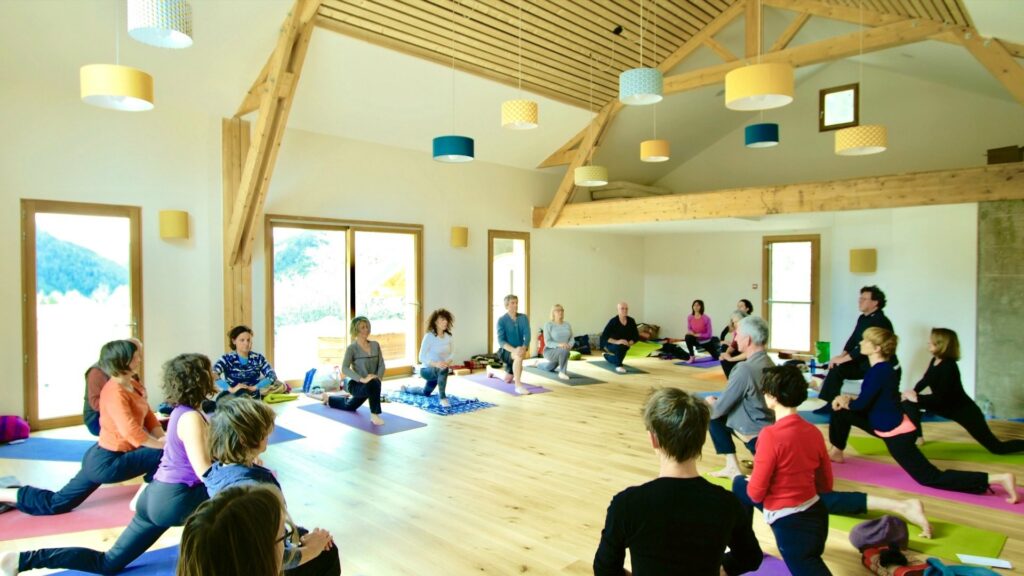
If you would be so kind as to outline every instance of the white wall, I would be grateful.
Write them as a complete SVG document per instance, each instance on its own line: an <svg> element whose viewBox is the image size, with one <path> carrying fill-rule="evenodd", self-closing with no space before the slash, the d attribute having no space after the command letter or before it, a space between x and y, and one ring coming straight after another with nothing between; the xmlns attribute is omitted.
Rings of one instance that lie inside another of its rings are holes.
<svg viewBox="0 0 1024 576"><path fill-rule="evenodd" d="M663 326L663 333L679 338L685 331L685 319L691 300L702 297L719 332L738 299L746 296L761 308L762 237L766 235L819 234L821 239L820 340L831 340L833 355L841 349L856 323L859 288L876 283L887 294L887 312L901 341L899 356L906 370L903 384L908 386L919 379L928 361L927 340L930 329L939 325L957 330L962 346L961 370L967 392L973 394L975 380L977 232L977 204L957 205L834 213L832 225L814 229L656 235L645 238L644 294L647 318ZM878 268L874 274L853 274L849 272L849 250L855 248L877 248ZM755 282L759 290L750 290Z"/></svg>

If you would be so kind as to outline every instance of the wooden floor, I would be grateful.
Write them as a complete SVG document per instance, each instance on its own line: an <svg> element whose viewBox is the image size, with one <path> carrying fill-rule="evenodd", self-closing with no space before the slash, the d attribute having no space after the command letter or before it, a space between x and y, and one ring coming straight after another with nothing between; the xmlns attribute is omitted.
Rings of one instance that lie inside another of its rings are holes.
<svg viewBox="0 0 1024 576"><path fill-rule="evenodd" d="M651 480L659 470L639 414L646 394L654 387L674 386L694 391L720 389L725 383L711 377L719 368L702 370L646 358L632 363L650 372L645 375L619 375L576 361L570 369L609 383L571 388L534 376L526 380L554 390L550 393L521 397L507 396L456 377L449 380L449 394L475 397L495 403L495 407L468 414L440 418L404 405L384 404L384 419L391 412L426 422L429 426L380 438L297 410L296 402L279 406L278 424L305 435L306 439L270 446L264 461L279 474L294 520L305 527L321 526L332 532L341 549L344 575L589 574L610 497L624 488ZM1016 573L1024 573L1024 516L924 497L928 515L1004 532L1010 537L1001 556L1014 564ZM14 474L26 482L57 488L77 470L77 464L0 460L0 476ZM59 545L109 547L120 529L1 542L2 551ZM845 533L832 530L825 558L834 574L866 574ZM928 438L934 440L970 440L954 423L926 424ZM773 536L759 515L755 515L754 527L766 552L777 554ZM1024 437L1024 425L994 421L993 428L1002 438ZM708 472L722 465L707 441L700 470ZM86 437L82 426L45 433L52 436ZM870 493L893 497L908 497L898 491L869 488ZM155 546L175 544L180 532L174 529ZM1011 465L986 465L986 471L1022 471ZM836 489L862 489L860 485L837 480ZM945 467L976 468L960 463L940 463ZM386 389L402 383L389 379Z"/></svg>

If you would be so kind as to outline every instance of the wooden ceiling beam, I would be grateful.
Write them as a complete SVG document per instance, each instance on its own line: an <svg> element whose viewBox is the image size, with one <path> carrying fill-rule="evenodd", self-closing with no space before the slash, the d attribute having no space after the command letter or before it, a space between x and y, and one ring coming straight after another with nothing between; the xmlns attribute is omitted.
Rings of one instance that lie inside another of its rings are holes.
<svg viewBox="0 0 1024 576"><path fill-rule="evenodd" d="M807 13L800 13L787 27L775 42L769 50L769 52L777 52L785 49L806 23L810 19L811 15Z"/></svg>
<svg viewBox="0 0 1024 576"><path fill-rule="evenodd" d="M864 26L880 26L906 20L906 16L880 13L870 10L864 10L862 15L858 8L853 8L827 3L817 0L762 0L764 5L830 19L857 24L863 20Z"/></svg>
<svg viewBox="0 0 1024 576"><path fill-rule="evenodd" d="M570 199L575 188L574 179L575 168L581 167L591 154L600 136L609 123L613 106L611 102L598 115L591 124L591 128L582 140L573 157L553 198L549 204L545 214L541 219L540 227L549 228L553 226L558 217L560 212ZM616 100L614 104L622 105Z"/></svg>
<svg viewBox="0 0 1024 576"><path fill-rule="evenodd" d="M757 0L745 0L745 58L749 59L757 56L762 51L761 40L761 30L762 16L761 3Z"/></svg>
<svg viewBox="0 0 1024 576"><path fill-rule="evenodd" d="M704 39L704 44L718 55L725 62L730 62L738 60L738 57L727 48L713 38L708 37Z"/></svg>
<svg viewBox="0 0 1024 576"><path fill-rule="evenodd" d="M556 227L564 228L632 223L662 222L718 218L752 217L779 214L858 210L951 204L1024 199L1024 162L972 168L777 186L740 188L706 192L568 204L562 209ZM533 211L533 227L542 227L547 209L536 206Z"/></svg>
<svg viewBox="0 0 1024 576"><path fill-rule="evenodd" d="M1016 58L1024 58L1024 44L1015 43L1005 40L1001 39L997 39L1010 54Z"/></svg>
<svg viewBox="0 0 1024 576"><path fill-rule="evenodd" d="M282 27L278 41L270 57L264 92L258 110L258 116L250 143L229 223L224 238L229 257L226 265L244 265L251 261L255 233L275 164L277 155L314 26L315 14L322 0L296 0ZM278 85L290 87L282 94ZM293 79L281 81L290 73Z"/></svg>
<svg viewBox="0 0 1024 576"><path fill-rule="evenodd" d="M946 29L946 25L935 21L914 19L882 26L829 39L762 55L761 62L786 62L797 68L828 61L836 60L856 55L860 52L868 53L900 45L921 41L939 33ZM723 82L726 73L745 64L742 60L718 65L664 78L664 91L666 95L690 90Z"/></svg>
<svg viewBox="0 0 1024 576"><path fill-rule="evenodd" d="M959 41L1013 96L1020 104L1024 105L1024 68L1005 47L1002 43L995 39L980 36L976 30L964 28L956 35Z"/></svg>

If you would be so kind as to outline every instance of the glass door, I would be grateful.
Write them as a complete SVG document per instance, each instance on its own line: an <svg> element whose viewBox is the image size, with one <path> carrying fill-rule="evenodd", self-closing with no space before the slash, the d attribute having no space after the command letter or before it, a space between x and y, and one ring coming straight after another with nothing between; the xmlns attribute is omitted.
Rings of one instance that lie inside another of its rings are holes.
<svg viewBox="0 0 1024 576"><path fill-rule="evenodd" d="M418 291L417 233L409 232L356 230L354 236L354 305L355 315L368 317L372 325L371 339L379 342L387 369L410 367L416 365L419 346L418 337L422 316Z"/></svg>
<svg viewBox="0 0 1024 576"><path fill-rule="evenodd" d="M26 413L33 429L58 427L81 423L85 390L84 373L97 361L101 346L111 340L142 336L141 315L141 287L140 210L136 207L23 200L23 323L24 329Z"/></svg>
<svg viewBox="0 0 1024 576"><path fill-rule="evenodd" d="M764 304L765 318L769 323L770 329L769 349L784 350L809 353L813 350L818 333L819 239L817 235L798 236L764 237L764 279L766 300Z"/></svg>
<svg viewBox="0 0 1024 576"><path fill-rule="evenodd" d="M488 313L488 350L492 352L497 350L497 335L496 320L506 313L504 298L510 294L516 295L519 301L518 312L529 315L529 233L488 230L488 296L489 300ZM543 325L535 320L532 326Z"/></svg>

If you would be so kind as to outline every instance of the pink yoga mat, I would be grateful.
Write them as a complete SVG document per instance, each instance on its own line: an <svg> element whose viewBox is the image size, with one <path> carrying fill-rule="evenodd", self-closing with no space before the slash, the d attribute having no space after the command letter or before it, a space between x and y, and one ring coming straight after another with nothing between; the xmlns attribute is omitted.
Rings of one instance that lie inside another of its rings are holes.
<svg viewBox="0 0 1024 576"><path fill-rule="evenodd" d="M50 516L31 516L15 510L0 514L0 540L6 540L75 532L98 529L127 526L135 514L129 508L130 502L140 485L106 486L95 492L81 505L68 513Z"/></svg>
<svg viewBox="0 0 1024 576"><path fill-rule="evenodd" d="M459 377L467 380L510 395L519 396L515 391L513 384L507 384L500 378L487 377L486 371ZM537 394L549 392L552 390L539 386L530 385L524 382L523 386L533 394Z"/></svg>
<svg viewBox="0 0 1024 576"><path fill-rule="evenodd" d="M832 463L833 475L837 478L896 489L919 494L1020 514L1024 514L1024 503L1011 504L1005 501L1007 494L1001 487L993 485L994 494L983 494L979 495L936 489L920 485L896 464L884 463L848 456L843 464ZM1024 489L1018 486L1018 492Z"/></svg>

